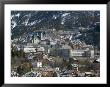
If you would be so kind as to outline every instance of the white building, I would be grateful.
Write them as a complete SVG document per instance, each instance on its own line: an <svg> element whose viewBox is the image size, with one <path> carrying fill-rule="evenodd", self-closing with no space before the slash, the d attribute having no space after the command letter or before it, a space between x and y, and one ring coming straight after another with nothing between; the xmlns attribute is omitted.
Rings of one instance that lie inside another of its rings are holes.
<svg viewBox="0 0 110 87"><path fill-rule="evenodd" d="M37 62L37 67L42 67L42 62Z"/></svg>
<svg viewBox="0 0 110 87"><path fill-rule="evenodd" d="M85 54L85 50L72 50L71 49L70 54L71 57L76 56L80 57L83 56L84 52Z"/></svg>
<svg viewBox="0 0 110 87"><path fill-rule="evenodd" d="M48 38L42 34L44 33L41 33L41 40L44 40Z"/></svg>
<svg viewBox="0 0 110 87"><path fill-rule="evenodd" d="M55 45L57 43L54 41L50 41L50 45Z"/></svg>
<svg viewBox="0 0 110 87"><path fill-rule="evenodd" d="M44 47L39 47L38 46L37 51L42 52L43 52L45 51Z"/></svg>
<svg viewBox="0 0 110 87"><path fill-rule="evenodd" d="M32 47L28 47L30 46L26 47L25 46L24 51L25 53L36 52L36 48Z"/></svg>
<svg viewBox="0 0 110 87"><path fill-rule="evenodd" d="M91 50L91 58L94 58L94 50Z"/></svg>

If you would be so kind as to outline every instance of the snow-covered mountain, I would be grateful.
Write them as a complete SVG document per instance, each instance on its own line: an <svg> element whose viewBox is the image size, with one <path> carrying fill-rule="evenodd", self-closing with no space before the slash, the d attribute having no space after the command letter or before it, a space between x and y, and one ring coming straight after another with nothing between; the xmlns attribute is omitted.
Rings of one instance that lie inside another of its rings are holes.
<svg viewBox="0 0 110 87"><path fill-rule="evenodd" d="M62 29L66 30L70 30L79 29L79 27L85 27L85 28L89 27L89 28L93 26L96 22L100 22L100 11L12 11L11 14L11 26L12 38L15 38L27 33L32 32L36 30L43 29L53 29L53 28L57 30Z"/></svg>

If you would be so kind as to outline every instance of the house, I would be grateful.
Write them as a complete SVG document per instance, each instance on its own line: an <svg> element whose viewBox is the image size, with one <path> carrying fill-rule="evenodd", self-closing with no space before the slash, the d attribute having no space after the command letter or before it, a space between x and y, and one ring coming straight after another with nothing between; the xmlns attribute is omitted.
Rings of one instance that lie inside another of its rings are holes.
<svg viewBox="0 0 110 87"><path fill-rule="evenodd" d="M51 48L55 48L55 46L57 42L55 41L50 41L50 44Z"/></svg>
<svg viewBox="0 0 110 87"><path fill-rule="evenodd" d="M43 59L43 53L41 52L36 52L34 59L34 61L38 61Z"/></svg>
<svg viewBox="0 0 110 87"><path fill-rule="evenodd" d="M35 68L37 67L37 61L32 61L31 64L32 62L32 67Z"/></svg>
<svg viewBox="0 0 110 87"><path fill-rule="evenodd" d="M21 77L37 77L37 73L34 71L30 71L32 72L28 72Z"/></svg>
<svg viewBox="0 0 110 87"><path fill-rule="evenodd" d="M41 69L42 73L41 71L42 75L41 77L53 77L54 73L54 69L50 68L43 68Z"/></svg>
<svg viewBox="0 0 110 87"><path fill-rule="evenodd" d="M63 58L67 60L69 60L70 56L70 49L71 47L67 45L63 45L61 48L57 48L53 49L52 48L48 50L49 56L54 56L54 57L58 56Z"/></svg>
<svg viewBox="0 0 110 87"><path fill-rule="evenodd" d="M82 57L85 52L86 51L82 49L79 49L75 50L70 50L70 56L73 57Z"/></svg>
<svg viewBox="0 0 110 87"><path fill-rule="evenodd" d="M11 77L19 77L19 74L17 72L13 71L11 73Z"/></svg>
<svg viewBox="0 0 110 87"><path fill-rule="evenodd" d="M43 56L43 59L47 59L48 57L47 53L46 55L45 53Z"/></svg>
<svg viewBox="0 0 110 87"><path fill-rule="evenodd" d="M40 44L42 45L46 45L47 43L47 41L45 40L41 40Z"/></svg>
<svg viewBox="0 0 110 87"><path fill-rule="evenodd" d="M40 40L37 36L34 36L32 39L32 43L37 44L41 41Z"/></svg>
<svg viewBox="0 0 110 87"><path fill-rule="evenodd" d="M44 47L39 47L41 46L37 47L36 52L44 52L45 51Z"/></svg>
<svg viewBox="0 0 110 87"><path fill-rule="evenodd" d="M71 40L72 46L73 44L73 49L80 49L87 44L84 43L86 42L81 41L78 39L76 40Z"/></svg>
<svg viewBox="0 0 110 87"><path fill-rule="evenodd" d="M46 32L43 30L37 30L33 33L34 37L40 38L38 39L40 40L45 40L46 38Z"/></svg>
<svg viewBox="0 0 110 87"><path fill-rule="evenodd" d="M35 48L32 46L27 46L25 47L24 47L23 51L26 53L35 53L36 52L36 48Z"/></svg>
<svg viewBox="0 0 110 87"><path fill-rule="evenodd" d="M13 51L20 51L21 50L20 45L12 44L11 49Z"/></svg>
<svg viewBox="0 0 110 87"><path fill-rule="evenodd" d="M38 68L42 67L42 62L40 61L37 62L37 67L40 67Z"/></svg>
<svg viewBox="0 0 110 87"><path fill-rule="evenodd" d="M94 74L92 72L85 72L85 77L90 77Z"/></svg>
<svg viewBox="0 0 110 87"><path fill-rule="evenodd" d="M93 63L100 63L100 59L99 58L95 60L94 61Z"/></svg>
<svg viewBox="0 0 110 87"><path fill-rule="evenodd" d="M74 71L78 71L78 64L71 64Z"/></svg>
<svg viewBox="0 0 110 87"><path fill-rule="evenodd" d="M90 58L94 58L94 50L89 51L92 52L89 54L91 54Z"/></svg>
<svg viewBox="0 0 110 87"><path fill-rule="evenodd" d="M28 60L32 60L35 56L31 53L29 54L28 54L27 58L28 56Z"/></svg>

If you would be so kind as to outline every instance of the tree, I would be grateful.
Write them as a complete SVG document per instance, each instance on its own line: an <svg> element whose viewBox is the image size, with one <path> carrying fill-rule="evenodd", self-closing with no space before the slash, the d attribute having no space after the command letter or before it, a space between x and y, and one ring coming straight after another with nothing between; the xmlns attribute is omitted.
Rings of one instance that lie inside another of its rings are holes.
<svg viewBox="0 0 110 87"><path fill-rule="evenodd" d="M57 73L55 71L53 74L53 77L57 77Z"/></svg>
<svg viewBox="0 0 110 87"><path fill-rule="evenodd" d="M67 67L68 70L72 70L72 65L70 63Z"/></svg>
<svg viewBox="0 0 110 87"><path fill-rule="evenodd" d="M33 68L31 63L30 62L24 61L25 62L21 63L21 65L17 67L17 73L21 76L30 71L31 71L32 67Z"/></svg>

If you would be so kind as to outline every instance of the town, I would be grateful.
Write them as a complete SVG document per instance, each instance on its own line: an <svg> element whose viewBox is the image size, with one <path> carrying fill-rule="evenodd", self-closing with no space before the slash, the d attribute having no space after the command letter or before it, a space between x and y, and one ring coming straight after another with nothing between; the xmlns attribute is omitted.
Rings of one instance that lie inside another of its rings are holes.
<svg viewBox="0 0 110 87"><path fill-rule="evenodd" d="M36 30L28 34L25 34L17 38L12 39L11 42L11 68L11 76L14 77L100 77L100 52L99 48L92 45L86 44L87 43L81 40L76 38L82 34L78 31L66 30L46 29L36 29ZM90 29L88 28L78 27L80 28L76 30L85 31Z"/></svg>

